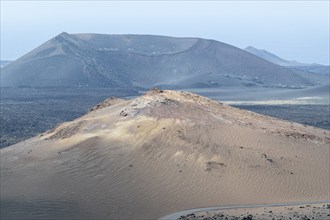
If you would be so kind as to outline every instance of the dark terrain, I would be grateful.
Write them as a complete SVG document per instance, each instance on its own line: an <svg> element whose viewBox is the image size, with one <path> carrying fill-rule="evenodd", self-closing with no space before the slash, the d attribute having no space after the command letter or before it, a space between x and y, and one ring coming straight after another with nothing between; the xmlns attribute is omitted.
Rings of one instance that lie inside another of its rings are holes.
<svg viewBox="0 0 330 220"><path fill-rule="evenodd" d="M330 130L330 105L232 105L235 107L255 112L257 113L274 117L290 121L292 121L307 125L321 128Z"/></svg>

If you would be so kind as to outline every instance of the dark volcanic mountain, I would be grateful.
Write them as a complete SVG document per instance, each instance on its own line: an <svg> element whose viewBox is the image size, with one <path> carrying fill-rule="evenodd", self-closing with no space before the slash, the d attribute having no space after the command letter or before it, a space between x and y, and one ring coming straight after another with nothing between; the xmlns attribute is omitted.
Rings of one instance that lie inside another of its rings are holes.
<svg viewBox="0 0 330 220"><path fill-rule="evenodd" d="M143 89L155 86L170 88L186 88L232 86L236 87L243 86L273 86L284 85L296 87L315 85L323 81L320 76L288 69L271 63L236 47L216 41L197 38L179 38L145 35L112 35L90 34L73 34L61 33L24 56L3 68L1 72L1 87L21 86L36 87L61 86L78 86Z"/></svg>

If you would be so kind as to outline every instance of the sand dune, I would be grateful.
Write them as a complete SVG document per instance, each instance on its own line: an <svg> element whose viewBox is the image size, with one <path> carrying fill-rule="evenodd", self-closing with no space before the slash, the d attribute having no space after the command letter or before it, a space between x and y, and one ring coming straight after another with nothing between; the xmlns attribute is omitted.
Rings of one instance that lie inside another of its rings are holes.
<svg viewBox="0 0 330 220"><path fill-rule="evenodd" d="M209 99L186 92L153 90L140 97L127 101L112 98L95 108L86 115L73 121L64 123L53 130L39 136L1 150L1 218L76 218L105 219L154 219L179 210L201 207L239 204L270 203L329 200L330 185L329 180L329 131L280 120L227 106Z"/></svg>

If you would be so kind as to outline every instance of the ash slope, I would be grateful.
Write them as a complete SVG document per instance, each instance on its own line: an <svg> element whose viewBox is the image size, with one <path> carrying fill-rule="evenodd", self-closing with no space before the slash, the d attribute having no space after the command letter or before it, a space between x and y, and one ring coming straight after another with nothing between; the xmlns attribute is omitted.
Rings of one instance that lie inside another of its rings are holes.
<svg viewBox="0 0 330 220"><path fill-rule="evenodd" d="M251 46L247 46L249 47L245 48L246 51L255 55L272 63L289 68L295 70L313 73L319 74L328 75L330 74L330 66L328 65L314 64L301 63L296 61L292 61L286 60L275 55L265 50L257 49Z"/></svg>
<svg viewBox="0 0 330 220"><path fill-rule="evenodd" d="M154 219L176 211L198 207L216 206L233 204L273 203L299 201L315 201L328 199L329 185L329 131L283 121L227 106L203 97L185 92L153 90L140 97L128 101L111 98L95 107L86 115L73 121L65 123L53 130L31 139L1 150L1 218L23 218L40 219L59 218L122 219Z"/></svg>
<svg viewBox="0 0 330 220"><path fill-rule="evenodd" d="M180 38L146 35L113 35L91 34L74 34L62 33L2 69L1 74L1 87L20 86L39 87L58 86L80 86L142 89L157 86L173 88L217 87L230 86L234 87L251 86L278 86L279 84L293 87L310 86L326 82L327 78L320 76L291 70L271 63L245 51L230 45L212 40L196 38Z"/></svg>
<svg viewBox="0 0 330 220"><path fill-rule="evenodd" d="M262 49L258 49L251 46L249 46L245 48L245 50L251 53L268 61L275 64L282 66L290 67L293 66L309 66L313 64L300 63L296 61L292 60L286 60L274 54Z"/></svg>
<svg viewBox="0 0 330 220"><path fill-rule="evenodd" d="M12 62L13 61L5 60L0 60L0 68L2 68Z"/></svg>

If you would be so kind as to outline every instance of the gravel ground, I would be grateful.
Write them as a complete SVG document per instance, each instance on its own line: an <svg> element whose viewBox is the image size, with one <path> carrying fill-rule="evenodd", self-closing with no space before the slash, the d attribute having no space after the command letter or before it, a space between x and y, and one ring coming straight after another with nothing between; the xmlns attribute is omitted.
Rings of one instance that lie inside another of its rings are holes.
<svg viewBox="0 0 330 220"><path fill-rule="evenodd" d="M295 206L271 207L253 208L231 209L216 211L204 212L192 213L185 216L181 216L178 220L288 220L309 220L313 219L322 220L330 220L330 204L322 204L315 204Z"/></svg>

